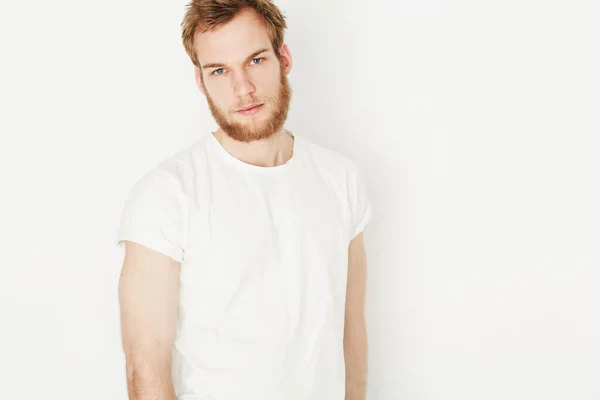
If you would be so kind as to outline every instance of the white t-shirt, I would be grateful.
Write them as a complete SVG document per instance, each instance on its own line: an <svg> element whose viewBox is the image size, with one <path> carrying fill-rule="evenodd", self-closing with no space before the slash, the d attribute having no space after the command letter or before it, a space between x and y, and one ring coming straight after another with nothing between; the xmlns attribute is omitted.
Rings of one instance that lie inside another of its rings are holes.
<svg viewBox="0 0 600 400"><path fill-rule="evenodd" d="M260 167L245 163L227 152L212 133L191 146L165 160L139 180L131 191L123 211L117 242L128 239L165 254L180 262L179 311L176 337L173 347L173 381L178 400L343 400L345 396L345 369L343 347L344 318L349 242L364 229L371 216L371 207L361 173L351 159L295 135L293 156L286 164L273 167Z"/></svg>

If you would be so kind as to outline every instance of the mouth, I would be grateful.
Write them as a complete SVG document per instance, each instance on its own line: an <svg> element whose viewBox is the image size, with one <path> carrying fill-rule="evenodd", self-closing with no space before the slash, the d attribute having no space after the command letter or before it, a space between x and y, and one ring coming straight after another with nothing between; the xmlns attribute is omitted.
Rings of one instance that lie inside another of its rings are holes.
<svg viewBox="0 0 600 400"><path fill-rule="evenodd" d="M263 107L264 103L260 103L262 104L253 104L238 110L237 111L237 112L245 115L248 114L254 113L261 109Z"/></svg>

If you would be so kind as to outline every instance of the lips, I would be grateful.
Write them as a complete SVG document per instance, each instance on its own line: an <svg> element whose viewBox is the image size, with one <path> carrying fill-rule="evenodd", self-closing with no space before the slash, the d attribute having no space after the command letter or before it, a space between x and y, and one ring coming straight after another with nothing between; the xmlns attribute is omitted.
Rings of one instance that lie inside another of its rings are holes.
<svg viewBox="0 0 600 400"><path fill-rule="evenodd" d="M247 111L254 108L259 106L263 104L261 102L260 104L256 104L250 105L246 107L240 109L237 111Z"/></svg>

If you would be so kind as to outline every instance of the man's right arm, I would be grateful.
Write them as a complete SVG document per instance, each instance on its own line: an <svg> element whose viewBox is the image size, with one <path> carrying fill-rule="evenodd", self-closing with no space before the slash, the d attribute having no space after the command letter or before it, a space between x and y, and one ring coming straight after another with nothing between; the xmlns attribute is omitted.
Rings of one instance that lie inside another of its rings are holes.
<svg viewBox="0 0 600 400"><path fill-rule="evenodd" d="M128 395L130 400L176 400L171 375L171 347L173 343L177 320L177 306L180 263L165 255L133 242L125 241L125 256L119 282L119 295L122 341L126 359Z"/></svg>

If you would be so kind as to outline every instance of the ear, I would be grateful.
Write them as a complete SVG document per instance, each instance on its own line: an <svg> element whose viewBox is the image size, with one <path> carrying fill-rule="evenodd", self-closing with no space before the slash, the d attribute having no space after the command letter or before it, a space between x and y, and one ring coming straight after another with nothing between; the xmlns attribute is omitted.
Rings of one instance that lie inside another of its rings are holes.
<svg viewBox="0 0 600 400"><path fill-rule="evenodd" d="M281 58L280 62L284 65L286 75L289 74L292 68L292 58L291 53L288 46L284 43L280 48L280 52Z"/></svg>
<svg viewBox="0 0 600 400"><path fill-rule="evenodd" d="M196 66L195 65L194 70L195 78L197 85L202 93L202 94L206 96L206 90L202 81L202 77L201 75L202 73L200 69Z"/></svg>

